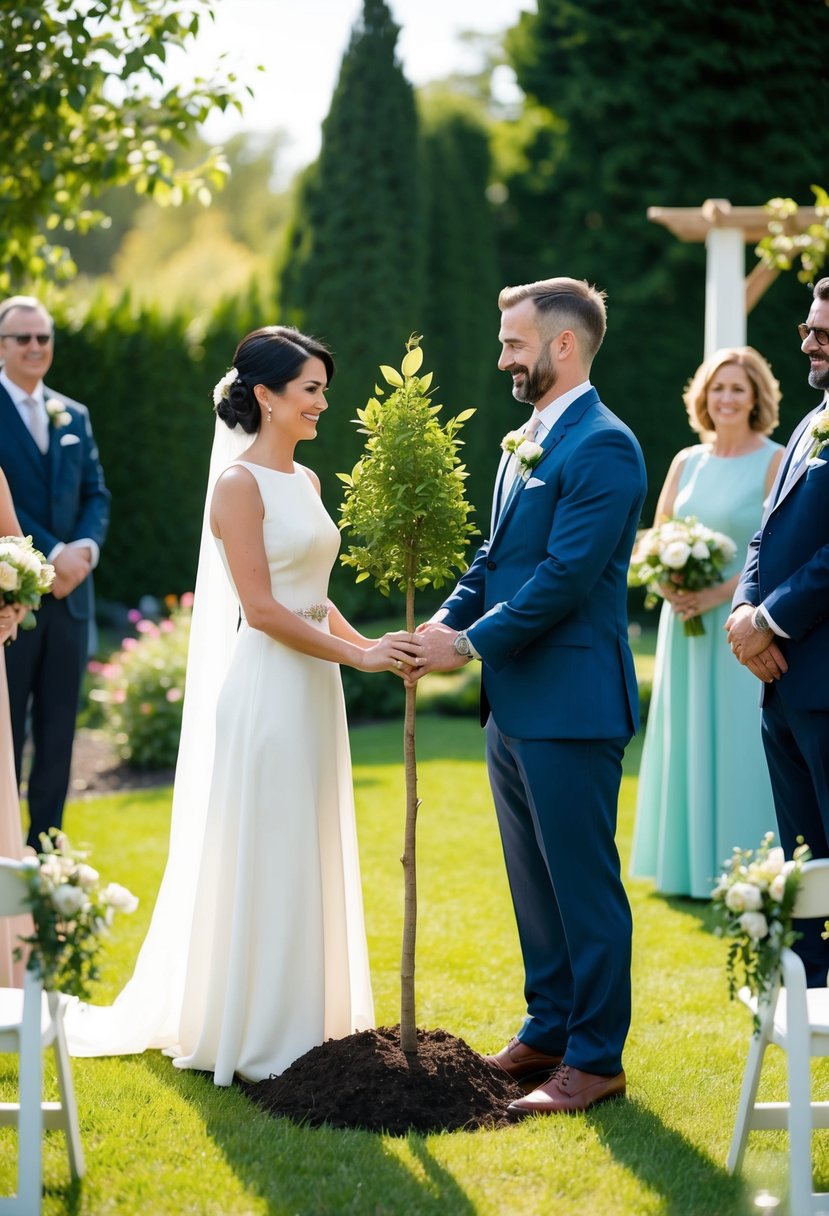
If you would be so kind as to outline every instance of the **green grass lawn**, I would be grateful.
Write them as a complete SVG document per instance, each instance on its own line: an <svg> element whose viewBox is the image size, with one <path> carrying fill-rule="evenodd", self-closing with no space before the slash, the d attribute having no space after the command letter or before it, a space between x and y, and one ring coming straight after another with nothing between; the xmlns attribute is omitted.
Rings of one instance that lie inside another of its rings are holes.
<svg viewBox="0 0 829 1216"><path fill-rule="evenodd" d="M449 1216L554 1213L558 1216L716 1216L758 1212L754 1198L764 1189L779 1197L785 1190L785 1139L782 1133L753 1134L742 1179L729 1179L724 1169L750 1026L747 1013L727 1000L723 943L713 936L707 904L657 897L647 881L627 883L634 911L634 1018L625 1058L629 1098L581 1116L531 1120L506 1130L397 1138L358 1132L305 1129L260 1113L237 1091L217 1089L205 1077L176 1071L157 1051L138 1057L73 1062L88 1172L80 1187L70 1188L62 1137L50 1132L45 1146L45 1213L246 1214L324 1214ZM483 760L483 732L470 720L422 717L418 729L420 790L419 861L418 1023L455 1032L482 1053L497 1049L517 1030L523 1013L522 976L515 928ZM395 723L355 730L352 736L366 911L378 1023L397 1022L402 885L399 862L403 809L400 726ZM124 882L143 898L138 914L119 918L103 964L102 1001L111 998L128 976L142 938L166 855L169 791L151 791L73 803L65 824L74 843L90 842L93 862L106 878ZM618 836L625 866L630 846L639 746L629 749ZM0 1194L13 1189L13 1134L0 1132ZM815 1136L819 1185L829 1186L826 1132ZM4 1056L0 1065L0 1098L12 1096L13 1064ZM781 1068L776 1060L763 1096L784 1097Z"/></svg>

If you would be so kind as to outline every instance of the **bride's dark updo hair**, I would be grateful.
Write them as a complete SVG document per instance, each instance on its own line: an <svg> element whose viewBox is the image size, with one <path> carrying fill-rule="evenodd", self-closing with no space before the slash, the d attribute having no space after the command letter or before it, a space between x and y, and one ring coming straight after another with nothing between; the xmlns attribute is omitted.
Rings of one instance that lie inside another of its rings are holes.
<svg viewBox="0 0 829 1216"><path fill-rule="evenodd" d="M324 364L329 385L335 373L335 364L329 349L319 341L289 326L266 326L251 332L239 344L233 358L233 368L239 373L215 407L218 417L232 429L238 425L247 433L255 433L260 428L261 412L253 390L255 385L262 384L275 393L280 393L289 382L297 378L305 362L312 357L319 358Z"/></svg>

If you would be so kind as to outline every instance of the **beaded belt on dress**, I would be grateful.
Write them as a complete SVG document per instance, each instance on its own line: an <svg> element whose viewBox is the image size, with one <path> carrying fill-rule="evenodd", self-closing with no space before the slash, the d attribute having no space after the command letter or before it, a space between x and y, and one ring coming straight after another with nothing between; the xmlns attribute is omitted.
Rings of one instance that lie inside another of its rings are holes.
<svg viewBox="0 0 829 1216"><path fill-rule="evenodd" d="M313 620L317 622L322 622L327 616L329 612L329 608L327 604L319 603L314 604L307 608L298 609L294 610L294 613L304 618Z"/></svg>

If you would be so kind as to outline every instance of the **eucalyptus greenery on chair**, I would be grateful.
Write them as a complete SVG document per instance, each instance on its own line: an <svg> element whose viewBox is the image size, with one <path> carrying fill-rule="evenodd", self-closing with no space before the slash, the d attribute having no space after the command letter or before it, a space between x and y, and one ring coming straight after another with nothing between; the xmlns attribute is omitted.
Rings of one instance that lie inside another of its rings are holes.
<svg viewBox="0 0 829 1216"><path fill-rule="evenodd" d="M340 556L343 563L356 569L358 583L371 577L384 595L395 585L405 594L407 631L415 628L415 589L430 586L439 587L465 565L464 550L474 529L468 518L472 508L466 499L464 483L468 474L459 457L461 427L475 411L468 408L441 426L437 416L443 407L428 396L433 373L419 374L423 359L419 335L410 336L400 370L381 364L380 373L393 391L381 404L385 391L375 385L375 395L358 414L359 430L368 436L364 454L350 474L338 474L346 488L339 527L351 529L362 540ZM417 1052L414 980L417 903L416 860L416 824L418 808L415 733L416 686L406 690L404 749L406 788L406 813L402 862L404 873L404 921L401 966L401 1049L408 1054Z"/></svg>

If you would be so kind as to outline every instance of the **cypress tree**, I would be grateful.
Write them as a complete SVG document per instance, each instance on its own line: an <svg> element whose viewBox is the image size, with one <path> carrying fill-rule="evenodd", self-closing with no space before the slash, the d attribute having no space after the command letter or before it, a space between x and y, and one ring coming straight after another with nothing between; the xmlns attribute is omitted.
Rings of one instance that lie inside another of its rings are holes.
<svg viewBox="0 0 829 1216"><path fill-rule="evenodd" d="M364 0L362 15L353 28L328 115L323 124L320 157L301 178L278 277L279 318L314 334L329 343L337 361L337 377L329 399L337 408L321 428L314 460L336 454L336 470L351 467L343 452L357 453L348 421L372 393L378 360L402 353L409 334L422 325L421 189L418 162L418 132L414 96L395 53L399 30L384 0Z"/></svg>
<svg viewBox="0 0 829 1216"><path fill-rule="evenodd" d="M488 506L494 469L500 456L498 442L505 430L516 424L509 412L509 386L504 376L497 371L498 293L501 287L494 221L486 193L491 173L490 135L474 100L440 90L422 97L421 105L424 182L427 190L425 256L426 288L422 322L424 339L434 371L437 396L453 412L474 406L478 412L464 432L463 460L470 472L470 497L479 504L479 526L485 528L480 511ZM504 410L495 414L488 408L494 399L504 401Z"/></svg>

